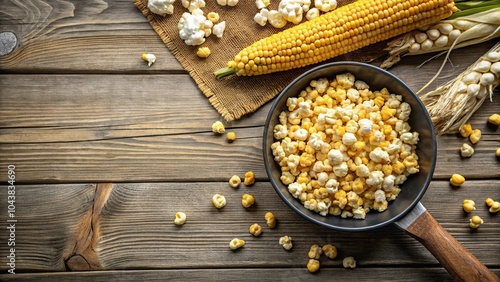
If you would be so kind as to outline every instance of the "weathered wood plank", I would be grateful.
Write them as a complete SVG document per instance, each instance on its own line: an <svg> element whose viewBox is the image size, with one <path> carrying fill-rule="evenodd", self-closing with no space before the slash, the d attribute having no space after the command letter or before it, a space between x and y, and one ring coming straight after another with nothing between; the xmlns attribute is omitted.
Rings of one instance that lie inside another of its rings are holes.
<svg viewBox="0 0 500 282"><path fill-rule="evenodd" d="M66 271L65 261L78 249L85 243L85 237L81 237L87 230L87 236L90 229L86 217L92 209L96 186L91 184L73 184L69 185L16 186L15 193L15 225L14 237L15 246L8 246L7 242L11 232L0 232L0 240L5 243L0 245L0 252L5 262L5 257L11 253L10 247L15 248L15 266L16 270L24 269L50 271ZM0 205L0 220L5 224L8 214L7 189L2 189ZM4 274L10 267L5 263L2 263L1 269Z"/></svg>
<svg viewBox="0 0 500 282"><path fill-rule="evenodd" d="M29 281L69 280L77 282L82 281L90 281L101 282L114 281L118 282L123 281L228 281L254 280L274 282L275 281L293 281L330 280L335 276L335 280L348 281L363 281L367 280L388 281L407 281L411 282L430 281L442 282L447 281L453 281L446 271L442 268L415 268L399 267L377 268L359 266L354 270L337 267L322 267L319 272L313 274L309 273L303 268L259 268L229 269L221 268L215 271L208 269L160 270L139 270L60 273L19 274L7 276L3 274L4 281ZM500 275L500 269L496 268L491 271L497 275Z"/></svg>
<svg viewBox="0 0 500 282"><path fill-rule="evenodd" d="M252 187L231 188L226 182L216 183L159 183L115 184L109 187L103 198L95 201L95 185L18 185L16 213L19 221L16 230L16 240L23 243L16 248L16 269L21 272L37 270L42 271L65 271L64 263L72 254L79 253L86 257L76 246L86 243L87 238L79 237L81 225L89 225L91 220L95 239L94 250L99 263L96 267L106 270L120 269L239 268L303 268L307 260L307 252L310 245L332 243L338 247L339 255L335 260L321 259L324 267L340 267L342 257L353 255L361 266L436 266L437 262L425 248L402 231L391 225L374 231L354 233L337 232L318 227L293 213L280 199L267 182L258 182ZM489 214L483 202L486 197L499 198L497 180L484 181L471 181L469 185L458 189L450 187L446 181L434 181L422 201L438 221L469 250L489 267L499 267L500 259L499 255L500 239L497 235L500 224L498 216ZM461 202L467 198L475 200L478 208L473 213L481 216L486 222L476 231L472 231L468 226L468 216L462 211ZM216 192L226 196L228 205L219 211L211 205L211 198ZM242 193L252 193L256 199L256 205L246 210L240 205ZM244 248L236 252L230 250L227 243L236 236L247 241ZM278 238L287 234L293 238L294 246L291 251L285 251L278 243ZM270 229L265 225L264 214L268 211L274 212L279 222L275 229ZM181 228L173 224L174 214L178 211L186 212L188 220ZM254 237L248 233L248 227L254 223L262 224L264 231L260 237ZM6 207L2 200L0 207L4 222ZM0 253L5 253L8 247L4 243L0 248ZM6 233L1 233L0 240L6 242ZM89 210L94 210L92 217L85 216ZM98 201L101 208L95 209ZM5 270L7 266L2 264L1 269Z"/></svg>
<svg viewBox="0 0 500 282"><path fill-rule="evenodd" d="M30 73L51 72L62 72L66 73L91 72L98 70L105 70L109 72L125 72L134 71L148 73L168 70L169 73L185 72L178 62L168 50L142 14L135 6L132 1L126 0L95 0L83 2L78 1L45 0L43 1L12 1L8 4L2 6L2 17L0 17L0 32L7 31L15 33L18 39L18 46L12 53L0 57L0 72ZM157 62L150 68L139 56L144 52L150 52L156 54L158 58Z"/></svg>

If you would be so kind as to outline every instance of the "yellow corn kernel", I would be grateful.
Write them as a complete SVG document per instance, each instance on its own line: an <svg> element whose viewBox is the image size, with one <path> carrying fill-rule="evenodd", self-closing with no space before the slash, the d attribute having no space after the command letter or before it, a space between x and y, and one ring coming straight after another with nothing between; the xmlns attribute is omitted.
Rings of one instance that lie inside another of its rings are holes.
<svg viewBox="0 0 500 282"><path fill-rule="evenodd" d="M472 125L469 124L471 123L466 123L461 126L460 127L458 130L462 136L464 138L468 138L469 136L472 132Z"/></svg>
<svg viewBox="0 0 500 282"><path fill-rule="evenodd" d="M245 241L237 238L235 238L231 240L229 244L230 249L235 250L240 248L244 246L245 245Z"/></svg>
<svg viewBox="0 0 500 282"><path fill-rule="evenodd" d="M233 175L230 179L229 181L229 185L233 188L238 188L241 182L241 178L237 175Z"/></svg>
<svg viewBox="0 0 500 282"><path fill-rule="evenodd" d="M215 12L209 12L207 15L207 19L211 21L213 24L214 22L214 24L219 22L220 18L219 14Z"/></svg>
<svg viewBox="0 0 500 282"><path fill-rule="evenodd" d="M382 118L382 120L386 121L387 120L392 117L396 114L397 109L393 109L387 106L384 106L381 111L380 113ZM391 130L392 132L392 127Z"/></svg>
<svg viewBox="0 0 500 282"><path fill-rule="evenodd" d="M271 212L267 212L264 217L266 221L266 223L269 228L274 228L276 225L276 220L275 215Z"/></svg>
<svg viewBox="0 0 500 282"><path fill-rule="evenodd" d="M320 262L316 259L310 259L307 264L307 268L310 273L313 273L318 271L320 267Z"/></svg>
<svg viewBox="0 0 500 282"><path fill-rule="evenodd" d="M311 245L308 253L308 257L311 259L316 259L316 260L320 258L320 257L323 252L321 248L316 244L312 244L314 245Z"/></svg>
<svg viewBox="0 0 500 282"><path fill-rule="evenodd" d="M459 174L453 174L450 180L451 185L456 186L461 186L465 181L465 177Z"/></svg>
<svg viewBox="0 0 500 282"><path fill-rule="evenodd" d="M397 163L393 164L393 171L397 173L399 175L403 173L406 169L405 165L404 164L400 162L395 162Z"/></svg>
<svg viewBox="0 0 500 282"><path fill-rule="evenodd" d="M249 171L245 173L244 184L247 186L249 186L255 183L255 176L253 172L254 171Z"/></svg>
<svg viewBox="0 0 500 282"><path fill-rule="evenodd" d="M490 207L489 210L490 213L496 213L500 211L500 202L496 201L494 201Z"/></svg>
<svg viewBox="0 0 500 282"><path fill-rule="evenodd" d="M471 220L470 218L470 222L469 224L470 228L476 229L479 228L480 225L484 223L484 222L479 216L475 215L476 216L472 216Z"/></svg>
<svg viewBox="0 0 500 282"><path fill-rule="evenodd" d="M199 47L196 54L197 54L198 57L202 58L206 58L211 55L211 50L207 47Z"/></svg>
<svg viewBox="0 0 500 282"><path fill-rule="evenodd" d="M497 126L500 126L500 115L495 113L496 114L492 114L488 119L488 123L489 122Z"/></svg>
<svg viewBox="0 0 500 282"><path fill-rule="evenodd" d="M231 143L232 142L236 140L236 134L233 132L228 132L226 135L226 137L227 141Z"/></svg>
<svg viewBox="0 0 500 282"><path fill-rule="evenodd" d="M249 208L251 206L255 203L255 198L250 194L243 194L242 199L242 204L245 208Z"/></svg>
<svg viewBox="0 0 500 282"><path fill-rule="evenodd" d="M185 213L183 212L177 212L175 215L174 224L179 225L183 225L186 221L187 218Z"/></svg>
<svg viewBox="0 0 500 282"><path fill-rule="evenodd" d="M496 151L496 156L499 157L500 157L500 149L499 147Z"/></svg>
<svg viewBox="0 0 500 282"><path fill-rule="evenodd" d="M337 254L337 248L331 244L327 244L322 247L323 254L324 253L329 259L333 259L336 258Z"/></svg>
<svg viewBox="0 0 500 282"><path fill-rule="evenodd" d="M224 196L219 194L215 194L212 199L212 204L213 202L214 207L219 208L223 208L226 204L226 200Z"/></svg>
<svg viewBox="0 0 500 282"><path fill-rule="evenodd" d="M472 200L467 200L467 199L463 201L463 208L465 212L469 213L476 209L475 206L475 202Z"/></svg>
<svg viewBox="0 0 500 282"><path fill-rule="evenodd" d="M257 237L258 236L262 233L262 228L259 224L255 223L256 224L252 224L249 228L249 231L252 235Z"/></svg>
<svg viewBox="0 0 500 282"><path fill-rule="evenodd" d="M485 204L489 207L491 207L495 201L491 198L487 198L485 201Z"/></svg>
<svg viewBox="0 0 500 282"><path fill-rule="evenodd" d="M474 129L469 136L469 140L470 140L472 144L476 144L480 140L481 136L481 131L478 129Z"/></svg>

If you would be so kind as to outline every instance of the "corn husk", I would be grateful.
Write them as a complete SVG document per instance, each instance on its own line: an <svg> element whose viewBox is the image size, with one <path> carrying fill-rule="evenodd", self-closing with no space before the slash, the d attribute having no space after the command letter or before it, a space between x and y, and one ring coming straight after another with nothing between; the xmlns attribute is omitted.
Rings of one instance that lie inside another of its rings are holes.
<svg viewBox="0 0 500 282"><path fill-rule="evenodd" d="M465 30L449 45L441 47L434 46L428 50L422 50L410 52L410 46L414 43L413 39L415 34L426 30L427 29L416 30L403 35L389 42L387 49L389 56L381 65L382 68L389 68L401 60L401 56L412 55L417 55L444 51L449 53L451 50L477 44L487 41L500 36L500 7L490 8L481 12L472 13L467 13L463 16L449 18L441 21L435 24L443 24L448 23L454 26L460 25Z"/></svg>
<svg viewBox="0 0 500 282"><path fill-rule="evenodd" d="M479 63L486 59L488 53L495 51L500 53L500 41L464 71L455 78L438 87L434 90L419 95L427 110L435 127L436 134L441 135L443 134L456 133L461 126L466 123L469 119L480 107L488 97L492 102L494 89L500 84L500 77L495 74L495 81L491 84L487 85L479 84L480 88L476 95L470 95L463 91L463 79L466 75L471 73L477 67Z"/></svg>

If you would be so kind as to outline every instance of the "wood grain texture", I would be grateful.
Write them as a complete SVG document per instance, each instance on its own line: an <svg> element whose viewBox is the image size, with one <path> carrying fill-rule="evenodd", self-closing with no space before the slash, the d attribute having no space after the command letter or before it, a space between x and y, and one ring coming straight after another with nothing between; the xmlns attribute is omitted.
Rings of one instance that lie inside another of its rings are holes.
<svg viewBox="0 0 500 282"><path fill-rule="evenodd" d="M66 271L65 260L72 256L78 248L78 243L82 241L81 227L86 224L85 215L92 208L96 186L91 184L73 184L71 185L46 185L16 186L15 219L17 220L15 233L16 269L28 269L34 271ZM5 223L7 219L7 202L3 194L0 203L0 219ZM9 247L6 243L0 245L0 251L1 255L8 254ZM0 240L6 242L10 234L6 232L0 232ZM6 271L7 264L2 263L1 269Z"/></svg>
<svg viewBox="0 0 500 282"><path fill-rule="evenodd" d="M56 281L69 280L77 282L84 281L90 281L101 282L114 281L118 282L123 281L233 281L252 280L258 277L260 281L266 282L283 281L309 281L313 280L330 281L333 276L335 280L348 281L358 281L367 280L367 277L377 277L377 280L384 281L400 281L419 282L424 281L435 282L440 282L453 281L446 271L440 268L410 268L406 267L382 268L376 268L358 266L355 270L336 267L324 267L319 272L312 274L308 273L306 269L276 268L264 269L260 268L236 269L229 269L221 268L216 271L204 269L170 270L139 270L62 273L20 274L7 276L3 275L4 281L23 281L27 282L36 281ZM492 269L495 274L500 275L500 269Z"/></svg>
<svg viewBox="0 0 500 282"><path fill-rule="evenodd" d="M437 261L422 245L393 225L367 232L351 233L332 231L315 225L298 216L283 203L268 182L258 182L253 186L233 189L225 182L191 182L187 183L133 183L99 185L98 189L93 185L18 185L17 206L19 225L16 235L19 240L30 244L20 244L17 250L19 254L18 272L37 271L65 271L65 261L68 268L76 270L87 262L90 269L114 270L121 269L169 269L270 268L297 268L304 269L309 247L315 243L320 245L331 243L338 247L339 254L337 259L329 260L323 257L321 261L324 267L340 268L342 257L353 255L357 260L360 267L398 266L405 265L437 267ZM490 268L498 268L500 260L498 252L500 241L496 231L500 228L500 218L488 212L483 199L498 196L497 180L484 181L471 181L471 187L453 188L445 181L433 181L422 201L436 219L448 231L467 249ZM478 230L472 231L468 226L469 216L462 211L461 204L464 198L475 199L478 209L473 213L481 216L486 222ZM211 205L211 197L216 193L222 193L227 199L228 205L219 211ZM247 244L240 251L232 252L227 245L235 236L246 240ZM275 229L270 229L265 225L264 214L269 211L274 212L279 222ZM242 193L251 193L256 199L256 205L246 210L241 204ZM278 243L279 238L287 234L293 238L294 246L291 251L285 251ZM174 215L178 210L187 213L187 223L180 227L173 224ZM264 231L260 237L253 237L247 230L252 223L262 224ZM5 203L0 203L1 214L4 219ZM0 252L5 253L7 245L0 245ZM0 239L5 241L6 234L2 233ZM93 253L85 252L90 245ZM2 265L0 269L5 270L6 266Z"/></svg>
<svg viewBox="0 0 500 282"><path fill-rule="evenodd" d="M102 0L80 1L46 0L8 1L2 7L0 21L0 31L10 31L16 34L19 42L18 47L13 52L6 56L0 57L0 72L23 73L91 73L100 70L116 73L132 71L146 73L157 72L180 73L186 73L153 30L143 15L135 7L131 1L125 0L120 1ZM150 52L156 54L159 60L150 68L140 57L143 52Z"/></svg>

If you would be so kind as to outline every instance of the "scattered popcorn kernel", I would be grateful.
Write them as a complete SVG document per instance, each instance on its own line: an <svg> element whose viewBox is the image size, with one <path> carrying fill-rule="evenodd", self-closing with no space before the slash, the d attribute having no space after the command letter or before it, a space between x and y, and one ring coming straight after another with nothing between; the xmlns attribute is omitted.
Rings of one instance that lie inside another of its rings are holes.
<svg viewBox="0 0 500 282"><path fill-rule="evenodd" d="M351 256L349 257L344 258L342 263L344 268L350 268L354 269L356 266L356 260Z"/></svg>
<svg viewBox="0 0 500 282"><path fill-rule="evenodd" d="M155 64L156 58L157 57L153 54L143 53L141 57L142 57L143 60L148 62L148 66L151 66L154 62Z"/></svg>
<svg viewBox="0 0 500 282"><path fill-rule="evenodd" d="M238 175L234 175L230 178L229 183L229 185L233 188L238 188L241 182L241 180L239 176Z"/></svg>
<svg viewBox="0 0 500 282"><path fill-rule="evenodd" d="M469 200L467 199L463 201L463 208L465 212L469 213L476 209L475 206L475 202L473 200Z"/></svg>
<svg viewBox="0 0 500 282"><path fill-rule="evenodd" d="M247 186L249 186L255 183L255 176L253 172L254 171L249 171L245 173L244 184Z"/></svg>
<svg viewBox="0 0 500 282"><path fill-rule="evenodd" d="M245 208L249 208L251 206L255 203L255 201L254 197L250 194L243 194L242 199L242 204Z"/></svg>
<svg viewBox="0 0 500 282"><path fill-rule="evenodd" d="M197 54L198 57L202 58L206 58L211 54L211 50L207 47L199 47L196 54Z"/></svg>
<svg viewBox="0 0 500 282"><path fill-rule="evenodd" d="M227 141L231 143L232 142L236 140L236 134L233 132L228 132L226 135Z"/></svg>
<svg viewBox="0 0 500 282"><path fill-rule="evenodd" d="M225 133L225 128L222 122L218 121L217 121L212 124L212 131L215 133L221 134Z"/></svg>
<svg viewBox="0 0 500 282"><path fill-rule="evenodd" d="M311 245L308 253L308 257L311 259L316 259L316 260L320 258L320 257L323 252L321 248L316 244L312 244L314 245Z"/></svg>
<svg viewBox="0 0 500 282"><path fill-rule="evenodd" d="M500 202L496 201L494 201L490 207L489 210L490 213L496 213L500 211Z"/></svg>
<svg viewBox="0 0 500 282"><path fill-rule="evenodd" d="M289 236L285 235L279 239L279 244L283 246L284 249L289 250L293 247L292 238Z"/></svg>
<svg viewBox="0 0 500 282"><path fill-rule="evenodd" d="M463 125L459 128L459 133L460 133L462 137L467 138L471 135L472 131L472 127L471 124L467 123Z"/></svg>
<svg viewBox="0 0 500 282"><path fill-rule="evenodd" d="M474 154L474 150L471 146L466 143L464 143L460 149L460 153L462 157L470 157Z"/></svg>
<svg viewBox="0 0 500 282"><path fill-rule="evenodd" d="M323 254L324 253L329 259L333 259L336 258L337 254L337 248L331 244L327 244L322 247Z"/></svg>
<svg viewBox="0 0 500 282"><path fill-rule="evenodd" d="M476 144L480 140L481 136L481 131L478 129L474 129L471 134L470 133L469 140L470 140L472 144Z"/></svg>
<svg viewBox="0 0 500 282"><path fill-rule="evenodd" d="M316 259L310 259L307 264L307 268L310 273L313 273L318 271L320 267L320 262Z"/></svg>
<svg viewBox="0 0 500 282"><path fill-rule="evenodd" d="M499 157L500 157L500 149L499 147L496 151L496 156Z"/></svg>
<svg viewBox="0 0 500 282"><path fill-rule="evenodd" d="M274 228L276 225L276 220L275 215L271 212L267 212L264 217L266 221L266 223L269 228Z"/></svg>
<svg viewBox="0 0 500 282"><path fill-rule="evenodd" d="M183 225L186 221L186 214L183 212L177 212L175 215L174 223L177 225Z"/></svg>
<svg viewBox="0 0 500 282"><path fill-rule="evenodd" d="M495 113L496 114L492 114L488 119L488 123L489 122L497 126L500 126L500 115Z"/></svg>
<svg viewBox="0 0 500 282"><path fill-rule="evenodd" d="M487 198L485 201L486 205L489 207L491 207L495 201L491 198Z"/></svg>
<svg viewBox="0 0 500 282"><path fill-rule="evenodd" d="M458 174L453 174L450 180L451 185L456 186L460 186L465 182L465 178L462 175Z"/></svg>
<svg viewBox="0 0 500 282"><path fill-rule="evenodd" d="M235 250L240 248L244 246L245 245L245 241L237 238L235 238L230 241L229 246L232 250Z"/></svg>
<svg viewBox="0 0 500 282"><path fill-rule="evenodd" d="M207 19L211 21L213 24L214 22L214 24L219 22L220 18L219 14L215 12L209 12L207 15Z"/></svg>
<svg viewBox="0 0 500 282"><path fill-rule="evenodd" d="M219 194L215 194L212 199L212 204L213 202L214 207L219 208L223 208L226 204L226 200L224 196Z"/></svg>
<svg viewBox="0 0 500 282"><path fill-rule="evenodd" d="M472 216L471 220L470 218L470 222L469 224L470 228L476 229L479 228L480 225L484 223L484 222L479 216L475 215L476 216Z"/></svg>
<svg viewBox="0 0 500 282"><path fill-rule="evenodd" d="M259 224L255 223L256 224L252 224L249 228L249 232L254 236L259 236L262 232L262 228Z"/></svg>

